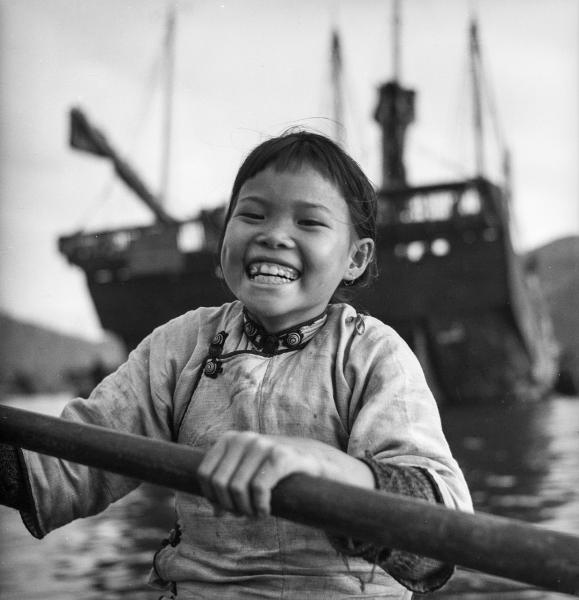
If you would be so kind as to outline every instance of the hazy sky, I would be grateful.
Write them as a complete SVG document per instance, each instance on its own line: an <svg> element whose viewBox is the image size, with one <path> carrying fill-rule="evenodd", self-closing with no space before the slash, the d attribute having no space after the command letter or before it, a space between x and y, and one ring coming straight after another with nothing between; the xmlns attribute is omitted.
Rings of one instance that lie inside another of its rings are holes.
<svg viewBox="0 0 579 600"><path fill-rule="evenodd" d="M94 337L100 329L80 271L66 263L56 250L57 236L78 230L150 222L149 213L113 177L109 163L68 148L68 109L79 104L122 154L130 159L154 190L159 184L161 137L161 52L167 1L157 0L0 0L0 310L50 327ZM331 27L340 30L345 73L345 133L348 147L377 185L380 181L378 128L372 119L378 85L392 76L391 0L183 0L177 3L175 98L169 210L182 218L225 199L241 159L255 144L296 124L332 133L329 54ZM419 183L473 175L472 143L466 34L471 13L478 16L486 78L499 120L499 128L513 155L514 233L518 248L528 249L564 235L579 233L579 48L579 1L563 0L401 0L401 82L417 90L417 118L409 133L407 158L410 182ZM488 128L488 173L496 174L497 144Z"/></svg>

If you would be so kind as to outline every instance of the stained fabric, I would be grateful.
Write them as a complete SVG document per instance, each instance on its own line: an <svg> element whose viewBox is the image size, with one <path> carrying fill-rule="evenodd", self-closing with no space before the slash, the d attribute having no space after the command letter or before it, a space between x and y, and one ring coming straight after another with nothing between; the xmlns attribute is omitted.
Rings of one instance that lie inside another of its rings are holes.
<svg viewBox="0 0 579 600"><path fill-rule="evenodd" d="M126 364L99 385L88 400L76 399L63 410L64 419L87 422L158 439L171 440L205 450L229 429L311 438L322 441L358 458L370 457L379 464L415 467L426 473L446 506L472 511L467 487L442 432L438 411L416 358L401 338L390 328L372 317L361 317L347 304L330 305L327 314L295 349L284 345L264 352L246 334L243 306L237 301L220 307L197 309L157 329L132 352ZM361 557L347 557L336 550L324 532L273 517L257 520L228 514L216 516L211 505L203 498L176 493L176 518L179 528L179 542L165 544L155 556L151 582L177 591L177 598L249 598L320 599L380 593L383 598L410 598L411 593L392 576ZM24 451L38 519L37 537L78 517L97 513L138 485L137 481ZM439 572L429 581L428 569L416 585L421 591L441 584ZM207 376L204 366L213 358L219 358L220 369L216 376ZM395 575L412 587L412 564L408 573Z"/></svg>

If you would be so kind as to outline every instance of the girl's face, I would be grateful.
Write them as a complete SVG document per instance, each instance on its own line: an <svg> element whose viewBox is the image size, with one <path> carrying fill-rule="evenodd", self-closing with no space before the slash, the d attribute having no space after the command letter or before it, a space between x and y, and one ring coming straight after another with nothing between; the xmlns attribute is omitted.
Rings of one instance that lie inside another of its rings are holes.
<svg viewBox="0 0 579 600"><path fill-rule="evenodd" d="M241 188L237 202L225 230L221 254L222 268L227 285L253 316L270 332L280 331L317 316L324 311L334 292L343 279L353 280L363 273L372 255L374 244L370 238L358 239L353 226L347 204L337 188L311 167L304 167L296 171L279 172L270 167L248 180Z"/></svg>

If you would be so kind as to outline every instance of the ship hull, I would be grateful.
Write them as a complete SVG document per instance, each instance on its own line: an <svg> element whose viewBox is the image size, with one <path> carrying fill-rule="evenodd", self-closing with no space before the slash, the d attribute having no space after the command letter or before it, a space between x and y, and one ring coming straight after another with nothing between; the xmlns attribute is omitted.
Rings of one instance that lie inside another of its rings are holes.
<svg viewBox="0 0 579 600"><path fill-rule="evenodd" d="M514 301L512 278L496 275L509 272L498 244L488 245L480 263L496 261L493 278L489 278L487 269L478 270L465 254L443 260L435 267L424 265L429 276L423 278L421 267L413 274L414 284L408 280L408 267L404 278L400 278L400 266L383 256L380 280L373 286L350 298L352 304L391 325L402 335L419 357L433 391L441 403L469 403L526 400L537 400L552 388L555 365L555 348L547 332L541 332L540 306L532 301L531 290L518 290L519 302ZM192 261L189 269L176 273L155 274L101 281L88 277L88 286L103 328L119 335L128 350L133 348L156 327L196 307L219 305L234 299L222 280L215 275L215 259L205 256ZM449 279L448 273L463 271L459 277ZM526 285L521 277L520 286Z"/></svg>
<svg viewBox="0 0 579 600"><path fill-rule="evenodd" d="M155 328L176 317L198 307L219 305L233 299L224 282L215 275L214 259L203 257L195 261L196 267L176 273L156 273L149 275L145 274L125 279L113 278L108 281L99 281L88 276L88 287L103 329L111 331L120 337L128 350L132 349Z"/></svg>

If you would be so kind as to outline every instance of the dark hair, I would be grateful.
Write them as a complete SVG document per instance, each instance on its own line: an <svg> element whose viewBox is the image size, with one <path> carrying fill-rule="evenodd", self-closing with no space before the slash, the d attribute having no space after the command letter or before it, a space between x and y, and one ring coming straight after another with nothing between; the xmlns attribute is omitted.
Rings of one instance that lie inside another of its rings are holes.
<svg viewBox="0 0 579 600"><path fill-rule="evenodd" d="M359 238L368 237L376 242L376 223L377 201L374 188L358 164L338 145L330 139L320 134L301 130L292 130L262 143L252 150L241 165L234 182L219 246L221 252L225 230L233 212L241 189L244 183L269 167L273 167L279 171L296 171L305 166L309 166L338 188L347 203L354 228ZM349 285L368 285L377 275L376 253L362 275Z"/></svg>

